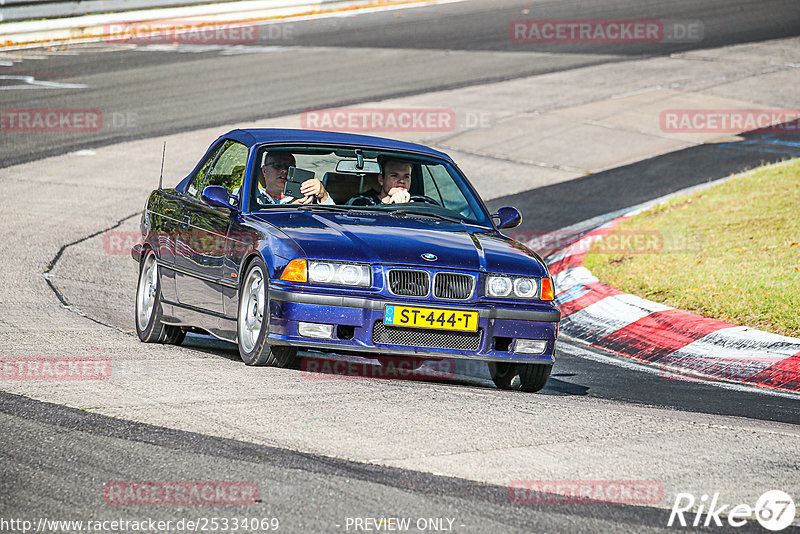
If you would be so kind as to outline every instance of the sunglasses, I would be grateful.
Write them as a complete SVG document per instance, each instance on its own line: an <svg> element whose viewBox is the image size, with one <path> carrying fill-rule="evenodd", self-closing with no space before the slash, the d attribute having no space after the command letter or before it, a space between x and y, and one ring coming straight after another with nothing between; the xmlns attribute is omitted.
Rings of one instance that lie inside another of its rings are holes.
<svg viewBox="0 0 800 534"><path fill-rule="evenodd" d="M288 170L292 165L287 163L273 162L268 162L263 165L267 166L271 166L276 169L279 170Z"/></svg>

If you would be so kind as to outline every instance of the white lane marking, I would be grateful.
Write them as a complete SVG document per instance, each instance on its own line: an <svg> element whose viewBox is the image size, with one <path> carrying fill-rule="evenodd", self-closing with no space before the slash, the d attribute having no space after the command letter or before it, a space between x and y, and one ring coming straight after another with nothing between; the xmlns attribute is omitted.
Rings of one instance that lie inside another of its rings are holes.
<svg viewBox="0 0 800 534"><path fill-rule="evenodd" d="M79 156L95 156L96 152L93 150L83 149L85 150L79 150L71 153L72 155Z"/></svg>
<svg viewBox="0 0 800 534"><path fill-rule="evenodd" d="M15 85L0 85L0 90L31 89L80 89L87 88L89 85L81 84L75 84L59 82L53 82L40 80L36 80L33 76L25 75L0 75L0 80L9 80L22 82L21 84Z"/></svg>
<svg viewBox="0 0 800 534"><path fill-rule="evenodd" d="M421 1L397 5L391 5L360 8L349 10L346 9L342 10L308 15L294 16L290 16L285 19L280 19L255 23L258 25L284 24L290 22L322 19L325 18L344 18L358 15L389 11L417 8L433 5L440 5L464 2L469 0L421 0Z"/></svg>
<svg viewBox="0 0 800 534"><path fill-rule="evenodd" d="M392 5L352 9L305 15L288 15L279 19L264 21L252 21L257 25L288 24L296 22L329 18L338 18L349 17L386 11L420 8L432 5L441 5L464 2L469 0L419 0L421 1L399 5ZM69 45L95 43L105 41L109 36L103 35L73 39L55 39L26 44L5 46L6 51L33 49L41 48L43 46L51 46L65 44ZM213 20L219 24L234 23L242 23L242 21L217 18ZM197 17L202 15L185 15L185 17ZM134 23L139 21L130 21Z"/></svg>
<svg viewBox="0 0 800 534"><path fill-rule="evenodd" d="M202 44L180 43L176 45L170 44L156 44L134 45L137 51L154 52L201 53L213 51L219 51L220 55L227 56L261 53L271 53L288 50L322 50L329 47L295 45L291 44L262 45L222 44ZM285 19L253 22L258 26L288 25L297 22L310 21L328 18L341 18L389 11L423 7L424 6L464 2L468 0L424 0L409 4L380 6L368 8L362 8L352 11L348 10L299 16L290 16ZM218 24L226 24L226 21L222 20ZM237 21L231 24L241 24Z"/></svg>
<svg viewBox="0 0 800 534"><path fill-rule="evenodd" d="M582 358L641 372L657 375L664 377L670 370L657 367L653 364L647 364L622 356L617 357L605 355L591 351L582 347L580 341L562 334L558 337L562 340L558 345L558 350ZM715 387L742 392L749 392L797 400L800 396L798 394L765 388L759 388L754 385L749 386L733 383L709 380L691 375L691 382L698 382ZM679 377L679 372L674 374Z"/></svg>

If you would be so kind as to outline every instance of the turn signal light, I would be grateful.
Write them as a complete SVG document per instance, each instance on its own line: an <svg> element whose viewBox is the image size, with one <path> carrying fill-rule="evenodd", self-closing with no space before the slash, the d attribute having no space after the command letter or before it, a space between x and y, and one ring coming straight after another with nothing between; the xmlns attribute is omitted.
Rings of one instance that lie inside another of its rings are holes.
<svg viewBox="0 0 800 534"><path fill-rule="evenodd" d="M550 301L554 300L554 291L552 281L550 278L543 278L541 281L541 300L546 301Z"/></svg>
<svg viewBox="0 0 800 534"><path fill-rule="evenodd" d="M286 266L280 278L282 281L297 282L307 282L307 263L306 259L294 259Z"/></svg>

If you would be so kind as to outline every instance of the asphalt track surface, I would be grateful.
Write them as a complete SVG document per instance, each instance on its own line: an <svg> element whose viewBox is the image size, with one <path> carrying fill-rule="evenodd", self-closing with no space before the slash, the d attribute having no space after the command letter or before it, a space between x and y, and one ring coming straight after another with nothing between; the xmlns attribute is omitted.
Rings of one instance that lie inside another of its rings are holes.
<svg viewBox="0 0 800 534"><path fill-rule="evenodd" d="M800 33L800 10L796 2L597 2L585 7L577 2L493 2L477 1L406 10L400 18L391 12L292 24L292 41L273 51L220 56L219 48L202 52L126 49L104 44L73 47L68 55L27 52L29 58L14 67L15 72L40 79L89 84L91 89L0 91L1 107L101 108L106 113L135 113L136 125L81 135L4 137L0 157L3 166L70 151L212 125L282 115L310 108L333 106L475 84L683 50L791 36ZM600 503L589 505L510 505L507 488L419 472L347 461L108 418L87 412L0 392L2 476L0 480L0 516L109 517L109 512L96 510L98 484L106 480L206 480L233 479L262 481L260 509L246 508L247 515L280 518L288 531L344 531L344 517L397 515L419 517L456 517L459 530L482 532L517 531L593 532L615 530L643 532L662 529L669 512L662 509ZM734 153L718 146L704 145L592 176L492 201L491 205L513 205L542 213L554 229L788 155L757 151ZM710 415L726 415L798 425L800 420L795 399L692 382L672 381L614 364L612 356L564 342L554 372L543 395L591 397ZM507 41L508 22L517 18L576 18L640 18L701 19L706 35L702 42L661 45L578 47L521 47ZM117 515L175 518L174 510L154 507L146 511L120 507ZM187 345L233 357L231 345L194 338ZM196 515L235 516L239 510L203 506ZM628 188L631 177L650 172L649 188ZM487 389L471 384L453 384L461 389ZM518 51L518 59L492 53ZM533 63L531 54L548 53ZM427 383L410 385L423 391Z"/></svg>
<svg viewBox="0 0 800 534"><path fill-rule="evenodd" d="M104 43L68 48L64 53L22 52L23 63L0 69L0 76L33 76L35 80L87 84L87 89L34 89L0 92L2 108L38 108L99 109L107 119L99 132L61 134L47 133L13 134L13 141L0 144L0 167L73 150L204 127L285 115L309 109L338 106L529 76L630 59L792 36L800 31L800 6L792 0L675 0L671 1L605 0L599 2L561 1L478 0L410 9L277 25L280 30L262 28L259 41L219 45L174 47L170 44L144 45L129 49ZM513 43L508 36L509 23L518 19L552 19L556 18L641 19L701 21L704 37L698 42L601 44L569 44ZM0 88L21 83L16 79L0 79ZM133 113L135 120L124 120Z"/></svg>

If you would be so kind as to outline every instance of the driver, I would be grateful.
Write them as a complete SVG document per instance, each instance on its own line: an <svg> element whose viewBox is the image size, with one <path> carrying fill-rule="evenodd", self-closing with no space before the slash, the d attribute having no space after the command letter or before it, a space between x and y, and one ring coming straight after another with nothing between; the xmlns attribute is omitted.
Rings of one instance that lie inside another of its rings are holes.
<svg viewBox="0 0 800 534"><path fill-rule="evenodd" d="M259 176L259 184L258 199L263 204L309 204L315 199L322 204L334 204L333 200L328 193L321 181L315 178L304 181L301 186L301 192L305 197L297 199L283 195L284 188L288 178L288 168L297 165L294 156L288 152L270 152L265 159L261 169L261 176Z"/></svg>
<svg viewBox="0 0 800 534"><path fill-rule="evenodd" d="M348 200L347 205L366 206L381 204L393 204L406 203L410 201L410 193L412 165L411 163L379 156L378 160L383 174L378 175L378 182L381 187L381 191L369 190L354 196Z"/></svg>

